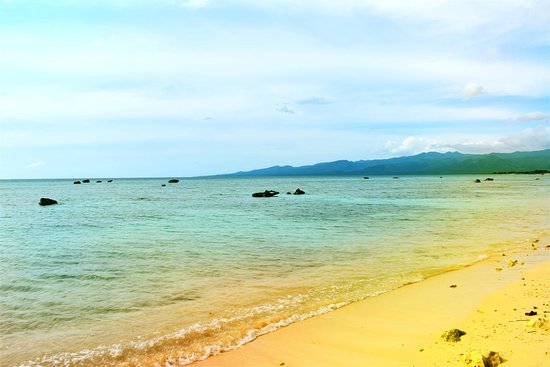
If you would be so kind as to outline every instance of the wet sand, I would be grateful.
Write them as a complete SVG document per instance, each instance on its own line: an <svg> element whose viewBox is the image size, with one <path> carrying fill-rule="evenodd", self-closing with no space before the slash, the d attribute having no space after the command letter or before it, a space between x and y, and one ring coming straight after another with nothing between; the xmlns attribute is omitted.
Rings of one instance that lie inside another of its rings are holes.
<svg viewBox="0 0 550 367"><path fill-rule="evenodd" d="M469 267L439 275L360 302L355 303L332 312L297 323L260 337L247 345L194 364L199 367L268 366L408 366L465 366L468 355L473 358L481 353L498 352L503 361L502 366L549 366L550 359L550 250L546 247L550 242L548 237L526 240L522 249L491 258ZM457 342L445 342L440 335L454 327L467 333ZM530 312L537 312L532 316L525 316ZM537 249L531 248L532 242Z"/></svg>

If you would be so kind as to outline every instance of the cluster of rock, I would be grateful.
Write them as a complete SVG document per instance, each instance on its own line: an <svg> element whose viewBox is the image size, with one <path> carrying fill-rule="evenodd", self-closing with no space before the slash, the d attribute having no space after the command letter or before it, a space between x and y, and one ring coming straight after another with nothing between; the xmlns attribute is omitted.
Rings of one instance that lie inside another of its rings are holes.
<svg viewBox="0 0 550 367"><path fill-rule="evenodd" d="M279 192L274 190L266 190L262 192L257 192L252 194L253 197L271 197L275 196L279 194ZM305 191L304 191L299 188L298 188L293 192L287 192L287 195L301 195L305 194Z"/></svg>
<svg viewBox="0 0 550 367"><path fill-rule="evenodd" d="M89 179L85 179L81 181L79 180L74 181L73 184L80 184L84 183L85 184L90 183L90 181ZM104 181L100 180L97 180L96 183L101 183ZM114 181L113 180L111 179L106 182L110 183Z"/></svg>
<svg viewBox="0 0 550 367"><path fill-rule="evenodd" d="M494 181L494 179L492 178L487 178L483 180L487 182L491 181ZM473 182L477 183L481 183L481 180L479 179L477 179Z"/></svg>

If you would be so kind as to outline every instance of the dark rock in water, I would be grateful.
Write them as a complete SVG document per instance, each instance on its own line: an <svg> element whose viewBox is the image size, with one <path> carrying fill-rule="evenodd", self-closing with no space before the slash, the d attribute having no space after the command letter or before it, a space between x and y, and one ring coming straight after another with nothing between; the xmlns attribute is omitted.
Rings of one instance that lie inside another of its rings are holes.
<svg viewBox="0 0 550 367"><path fill-rule="evenodd" d="M169 183L177 183L180 181L177 179L172 179L167 182Z"/></svg>
<svg viewBox="0 0 550 367"><path fill-rule="evenodd" d="M74 181L73 184L81 184L81 181L77 180L78 181Z"/></svg>
<svg viewBox="0 0 550 367"><path fill-rule="evenodd" d="M83 183L90 183L90 180L88 179L86 179L81 182Z"/></svg>
<svg viewBox="0 0 550 367"><path fill-rule="evenodd" d="M398 179L400 178L396 176L394 177L392 178L394 179Z"/></svg>
<svg viewBox="0 0 550 367"><path fill-rule="evenodd" d="M113 180L111 179L106 182L110 183L114 181Z"/></svg>
<svg viewBox="0 0 550 367"><path fill-rule="evenodd" d="M257 192L252 194L253 197L271 197L275 196L279 194L279 192L272 190L266 190L263 192Z"/></svg>
<svg viewBox="0 0 550 367"><path fill-rule="evenodd" d="M306 193L302 190L298 188L294 193L291 192L287 192L287 195L302 195Z"/></svg>
<svg viewBox="0 0 550 367"><path fill-rule="evenodd" d="M59 203L55 200L48 198L41 198L39 202L39 205L43 206L54 205Z"/></svg>
<svg viewBox="0 0 550 367"><path fill-rule="evenodd" d="M477 179L473 182L477 183L481 183L482 182L478 179Z"/></svg>
<svg viewBox="0 0 550 367"><path fill-rule="evenodd" d="M458 329L451 329L443 334L441 337L444 340L448 342L456 342L460 341L461 336L465 335L467 333L463 331Z"/></svg>
<svg viewBox="0 0 550 367"><path fill-rule="evenodd" d="M96 183L102 183L102 180L97 180Z"/></svg>
<svg viewBox="0 0 550 367"><path fill-rule="evenodd" d="M487 178L483 181L494 181L494 179L492 178Z"/></svg>
<svg viewBox="0 0 550 367"><path fill-rule="evenodd" d="M369 177L367 176L362 177L365 179L369 179Z"/></svg>
<svg viewBox="0 0 550 367"><path fill-rule="evenodd" d="M166 184L163 184L160 186L165 187L166 187Z"/></svg>

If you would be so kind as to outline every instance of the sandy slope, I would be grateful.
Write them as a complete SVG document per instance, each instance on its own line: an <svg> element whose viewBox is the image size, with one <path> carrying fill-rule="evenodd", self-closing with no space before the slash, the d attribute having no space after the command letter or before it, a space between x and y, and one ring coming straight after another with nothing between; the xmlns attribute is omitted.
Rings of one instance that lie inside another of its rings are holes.
<svg viewBox="0 0 550 367"><path fill-rule="evenodd" d="M541 316L550 321L550 250L545 248L548 238L537 242L537 251L530 248L531 241L526 241L525 250L500 256L457 271L449 272L343 308L330 313L294 324L259 338L239 349L215 356L193 365L202 366L286 366L464 366L464 358L470 351L497 352L505 359L503 366L550 366L550 331L544 327L530 328L527 323ZM441 334L454 327L466 332L459 342L452 343L441 340ZM529 311L537 311L537 316L524 316ZM515 266L507 266L510 260L518 260Z"/></svg>

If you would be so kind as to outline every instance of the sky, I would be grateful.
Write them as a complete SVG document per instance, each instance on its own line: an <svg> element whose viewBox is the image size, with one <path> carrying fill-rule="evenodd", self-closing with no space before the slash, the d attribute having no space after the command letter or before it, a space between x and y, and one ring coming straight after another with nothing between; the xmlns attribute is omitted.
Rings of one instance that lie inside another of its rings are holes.
<svg viewBox="0 0 550 367"><path fill-rule="evenodd" d="M303 165L343 159L352 160L377 159L417 154L426 151L474 153L529 151L550 148L550 0L87 0L0 0L0 178L186 177L235 172L278 165Z"/></svg>

